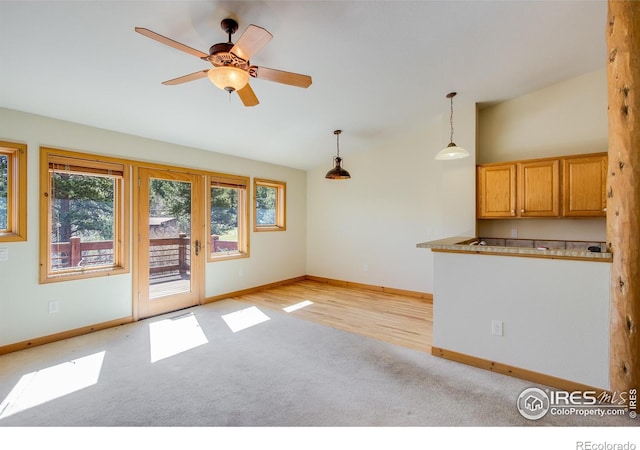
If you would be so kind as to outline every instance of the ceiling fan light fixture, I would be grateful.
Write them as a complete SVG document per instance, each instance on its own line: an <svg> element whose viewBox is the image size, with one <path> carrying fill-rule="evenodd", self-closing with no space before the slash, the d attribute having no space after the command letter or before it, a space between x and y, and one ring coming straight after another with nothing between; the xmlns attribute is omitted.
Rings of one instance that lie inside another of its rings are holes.
<svg viewBox="0 0 640 450"><path fill-rule="evenodd" d="M339 136L342 131L340 130L335 130L334 133L336 135L337 143L337 155L334 159L334 167L326 173L325 178L330 179L350 179L351 177L350 173L341 166L342 159L339 155Z"/></svg>
<svg viewBox="0 0 640 450"><path fill-rule="evenodd" d="M203 61L208 61L214 67L205 70L201 70L162 82L163 85L176 85L208 77L214 85L230 94L237 91L239 97L244 106L251 107L258 105L259 101L248 82L250 77L303 88L308 88L312 83L312 77L306 75L269 68L250 65L249 61L252 56L266 45L274 36L264 28L251 24L245 30L234 45L231 38L238 28L238 22L231 18L221 20L221 27L228 35L228 42L212 44L208 54L143 27L134 27L136 32L158 42L196 57Z"/></svg>
<svg viewBox="0 0 640 450"><path fill-rule="evenodd" d="M239 90L246 86L249 80L249 76L248 72L239 68L231 66L221 66L219 67L215 67L209 70L207 76L213 84L219 88L228 92L238 91Z"/></svg>
<svg viewBox="0 0 640 450"><path fill-rule="evenodd" d="M456 145L453 141L453 97L458 94L456 92L452 92L448 94L447 93L446 98L449 98L451 102L450 125L451 132L450 135L450 142L447 147L438 152L434 159L438 160L448 160L461 159L470 156L469 152L465 149Z"/></svg>

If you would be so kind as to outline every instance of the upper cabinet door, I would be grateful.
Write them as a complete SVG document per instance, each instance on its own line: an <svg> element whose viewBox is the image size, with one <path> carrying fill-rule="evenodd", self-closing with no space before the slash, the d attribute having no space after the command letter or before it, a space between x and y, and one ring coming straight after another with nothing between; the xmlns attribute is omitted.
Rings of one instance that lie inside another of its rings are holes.
<svg viewBox="0 0 640 450"><path fill-rule="evenodd" d="M517 164L518 174L518 216L523 217L560 217L560 160L541 160L539 161L521 162Z"/></svg>
<svg viewBox="0 0 640 450"><path fill-rule="evenodd" d="M507 218L516 216L516 164L502 164L500 165L493 165L479 166L477 174L478 191L477 200L477 214L478 218Z"/></svg>
<svg viewBox="0 0 640 450"><path fill-rule="evenodd" d="M606 179L608 159L606 154L597 154L597 155L563 158L563 168L564 190L563 208L564 216L573 217L604 217L606 213Z"/></svg>

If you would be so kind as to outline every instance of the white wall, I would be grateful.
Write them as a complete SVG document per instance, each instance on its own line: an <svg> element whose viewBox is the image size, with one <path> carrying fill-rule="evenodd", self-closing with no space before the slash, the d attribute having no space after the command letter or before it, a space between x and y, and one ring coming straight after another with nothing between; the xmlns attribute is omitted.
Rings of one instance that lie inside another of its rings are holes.
<svg viewBox="0 0 640 450"><path fill-rule="evenodd" d="M478 113L477 159L479 164L506 161L598 152L606 152L608 148L608 107L606 67L492 106L481 108Z"/></svg>
<svg viewBox="0 0 640 450"><path fill-rule="evenodd" d="M608 108L606 68L599 70L556 84L520 97L479 109L478 116L477 158L478 164L579 154L608 152ZM479 220L478 232L481 237L511 237L511 230L516 229L519 238L598 241L606 241L606 223L604 218L590 219L573 219Z"/></svg>
<svg viewBox="0 0 640 450"><path fill-rule="evenodd" d="M435 273L434 300L434 346L600 388L609 388L609 263L555 260L517 257L436 253L434 257ZM606 71L602 69L478 111L478 162L485 163L607 151L607 88ZM516 229L520 238L606 241L606 221L600 218L575 220L568 219L478 220L478 234L483 237L511 237L511 229ZM504 321L504 337L491 336L491 323L493 319Z"/></svg>
<svg viewBox="0 0 640 450"><path fill-rule="evenodd" d="M473 154L470 158L454 161L434 161L434 155L449 142L449 110L419 129L398 130L397 136L363 152L345 157L345 167L351 172L352 180L329 181L323 177L330 166L305 172L84 126L0 108L0 139L27 143L29 148L28 229L29 241L22 243L1 243L0 247L9 249L9 261L0 264L0 346L131 315L131 275L40 285L38 281L38 150L40 145L185 166L195 166L222 172L287 181L287 232L251 234L251 258L206 264L206 297L307 274L316 276L428 293L433 293L433 257L430 251L416 248L417 243L453 236L475 236L476 104L464 101L464 92L455 104L455 141ZM595 117L602 117L603 73L596 72L521 98L481 111L478 116L481 127L486 126L488 114L496 114L493 124L479 135L479 145L486 149L488 134L495 133L495 148L514 148L513 142L529 142L530 123L541 123L534 136L548 136L534 148L556 154L573 147L575 153L603 151L602 144L606 144L606 117L586 127L580 125L588 119L573 120L571 113ZM537 112L528 123L516 122L517 133L498 128L510 115L500 113L503 109ZM518 154L496 152L491 158L513 159L546 156L528 147ZM565 104L557 98L570 93L561 113L549 112L541 98L553 104ZM48 315L47 304L51 299L60 301L60 313Z"/></svg>
<svg viewBox="0 0 640 450"><path fill-rule="evenodd" d="M434 346L604 389L609 389L609 280L611 264L604 262L574 261L502 256L459 254L438 252L434 254L435 266L434 319L433 342ZM491 320L499 320L504 322L504 336L496 336L491 333Z"/></svg>
<svg viewBox="0 0 640 450"><path fill-rule="evenodd" d="M283 181L287 182L287 228L286 232L250 233L251 257L245 259L208 263L206 269L206 297L212 296L304 275L306 271L306 173L302 171L137 137L0 108L0 140L27 143L28 149L28 242L0 243L0 247L9 250L9 261L0 263L0 346L130 316L132 312L132 274L46 284L38 284L39 253L38 238L39 147L44 146L167 164ZM52 300L60 301L60 312L48 314L48 302Z"/></svg>
<svg viewBox="0 0 640 450"><path fill-rule="evenodd" d="M475 235L475 104L457 104L455 110L455 142L473 154L469 158L451 161L436 161L433 156L449 142L449 117L448 113L426 124L422 129L400 130L394 142L344 157L344 166L353 177L348 180L328 180L323 177L331 166L323 167L307 172L307 274L315 276L427 293L433 292L433 269L431 252L416 248L418 243L455 235Z"/></svg>

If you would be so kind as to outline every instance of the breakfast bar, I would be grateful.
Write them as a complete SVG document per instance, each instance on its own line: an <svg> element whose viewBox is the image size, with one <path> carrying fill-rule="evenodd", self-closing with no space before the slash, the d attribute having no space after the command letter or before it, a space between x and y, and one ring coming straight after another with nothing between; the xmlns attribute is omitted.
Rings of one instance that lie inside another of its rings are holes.
<svg viewBox="0 0 640 450"><path fill-rule="evenodd" d="M434 278L433 303L433 354L495 370L496 366L511 374L523 373L544 380L566 380L592 387L609 388L609 282L612 256L601 242L517 240L522 242L495 241L476 237L452 237L416 245L433 253Z"/></svg>
<svg viewBox="0 0 640 450"><path fill-rule="evenodd" d="M611 262L612 254L606 251L606 246L604 242L569 241L538 239L475 238L465 237L451 237L443 239L417 244L417 248L428 248L435 252L471 253L478 254L512 256L583 260L592 261Z"/></svg>

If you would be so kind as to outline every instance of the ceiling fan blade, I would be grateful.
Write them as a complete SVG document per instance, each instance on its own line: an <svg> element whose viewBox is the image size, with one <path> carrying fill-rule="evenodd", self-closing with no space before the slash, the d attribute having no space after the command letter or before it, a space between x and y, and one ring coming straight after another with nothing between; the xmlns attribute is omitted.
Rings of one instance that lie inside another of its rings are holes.
<svg viewBox="0 0 640 450"><path fill-rule="evenodd" d="M273 69L262 67L252 66L250 72L251 75L257 78L299 87L306 88L312 84L312 79L310 76L306 75L289 72Z"/></svg>
<svg viewBox="0 0 640 450"><path fill-rule="evenodd" d="M163 85L176 85L206 77L210 69L200 71L196 72L176 78L162 82Z"/></svg>
<svg viewBox="0 0 640 450"><path fill-rule="evenodd" d="M190 54L199 58L205 58L210 55L185 45L166 37L145 28L139 27L135 27L135 31L143 35L155 40L159 42L177 49Z"/></svg>
<svg viewBox="0 0 640 450"><path fill-rule="evenodd" d="M230 51L237 56L245 61L249 61L251 57L272 39L272 34L265 29L261 27L251 24L243 33Z"/></svg>
<svg viewBox="0 0 640 450"><path fill-rule="evenodd" d="M237 91L238 95L245 106L249 107L252 106L256 106L259 102L254 92L248 82L243 88Z"/></svg>

